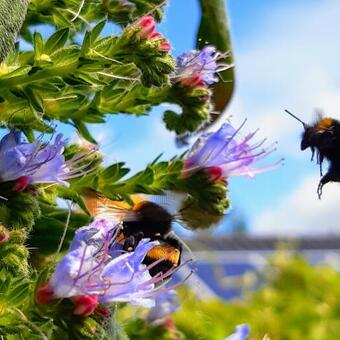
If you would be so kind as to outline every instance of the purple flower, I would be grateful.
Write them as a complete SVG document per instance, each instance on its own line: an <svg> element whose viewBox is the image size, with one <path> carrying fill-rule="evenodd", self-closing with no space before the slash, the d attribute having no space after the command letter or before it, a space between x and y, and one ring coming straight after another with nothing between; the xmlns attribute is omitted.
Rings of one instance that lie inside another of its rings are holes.
<svg viewBox="0 0 340 340"><path fill-rule="evenodd" d="M200 51L193 50L183 54L177 58L177 73L176 77L182 86L192 86L190 87L210 85L219 81L219 79L216 74L231 67L231 65L219 62L219 60L225 58L227 54L223 54L216 52L216 48L212 46L207 46Z"/></svg>
<svg viewBox="0 0 340 340"><path fill-rule="evenodd" d="M72 159L65 161L63 154L65 141L63 141L61 134L57 135L53 143L43 142L39 139L33 143L29 143L21 141L21 132L17 130L13 129L0 140L0 182L16 181L15 190L20 191L25 189L28 185L42 183L56 183L67 186L66 180L86 174L92 171L91 165L82 163L86 158L97 151L93 148L75 155Z"/></svg>
<svg viewBox="0 0 340 340"><path fill-rule="evenodd" d="M245 340L248 338L249 334L249 326L245 324L241 324L241 325L236 326L235 332L226 338L225 340Z"/></svg>
<svg viewBox="0 0 340 340"><path fill-rule="evenodd" d="M155 301L155 305L149 312L147 317L147 321L151 323L156 323L163 320L166 317L175 312L179 309L179 303L177 294L175 290L171 290L165 293L158 296L157 296Z"/></svg>
<svg viewBox="0 0 340 340"><path fill-rule="evenodd" d="M44 143L37 141L33 143L26 143L21 141L21 132L17 130L11 130L8 134L3 137L0 142L0 181L4 182L16 180L20 178L24 178L25 185L37 183L57 183L65 185L68 184L65 181L70 171L63 156L64 144L62 140L62 135L58 135L55 139L54 144Z"/></svg>
<svg viewBox="0 0 340 340"><path fill-rule="evenodd" d="M59 263L51 279L49 286L53 292L53 298L67 298L78 296L96 296L99 303L128 302L149 307L154 306L154 296L169 289L157 284L170 276L174 270L152 277L148 271L152 264L148 266L142 263L147 252L157 245L157 241L151 242L147 239L142 239L131 253L123 251L121 244L116 241L119 230L119 222L107 219L96 220L88 226L83 227L78 230L68 252Z"/></svg>
<svg viewBox="0 0 340 340"><path fill-rule="evenodd" d="M231 176L248 176L252 177L256 174L270 170L282 163L282 160L274 164L267 166L254 168L253 166L256 162L265 157L270 153L276 149L272 146L263 149L265 139L259 142L251 143L251 142L257 131L250 133L240 140L237 139L240 129L244 126L244 122L237 130L227 123L224 123L216 132L204 134L195 142L184 161L184 175L201 169L205 169L217 180Z"/></svg>

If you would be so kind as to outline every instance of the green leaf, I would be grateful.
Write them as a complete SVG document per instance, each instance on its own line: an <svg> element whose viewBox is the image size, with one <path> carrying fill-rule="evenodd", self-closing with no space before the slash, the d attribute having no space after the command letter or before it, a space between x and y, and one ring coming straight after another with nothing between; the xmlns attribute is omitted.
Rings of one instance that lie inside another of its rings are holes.
<svg viewBox="0 0 340 340"><path fill-rule="evenodd" d="M19 285L13 287L14 283L12 281L11 286L12 288L9 294L6 295L6 304L10 307L15 307L23 304L23 303L28 297L29 290L29 286L28 282L24 282L19 284ZM20 278L20 282L22 281Z"/></svg>
<svg viewBox="0 0 340 340"><path fill-rule="evenodd" d="M9 73L2 75L1 74L1 79L8 79L14 77L22 76L28 74L28 73L32 68L31 66L28 65L20 67L13 71Z"/></svg>
<svg viewBox="0 0 340 340"><path fill-rule="evenodd" d="M35 32L33 36L33 43L35 55L36 60L37 59L41 58L40 57L43 53L44 48L44 44L43 39L41 34L37 32Z"/></svg>
<svg viewBox="0 0 340 340"><path fill-rule="evenodd" d="M104 180L106 181L110 181L112 183L116 182L118 180L123 177L123 176L129 172L129 169L123 167L124 165L124 163L116 163L106 168L100 173L100 177Z"/></svg>
<svg viewBox="0 0 340 340"><path fill-rule="evenodd" d="M103 29L106 23L106 20L102 20L104 21L99 22L92 30L90 34L91 40L91 44L95 42L99 36Z"/></svg>
<svg viewBox="0 0 340 340"><path fill-rule="evenodd" d="M69 34L69 30L68 28L64 28L57 31L53 34L50 37L45 43L44 52L45 53L50 55L51 54L64 46L68 38Z"/></svg>
<svg viewBox="0 0 340 340"><path fill-rule="evenodd" d="M97 144L96 140L92 137L88 129L84 123L82 121L78 120L73 120L75 126L82 137L83 137L90 142L94 144Z"/></svg>

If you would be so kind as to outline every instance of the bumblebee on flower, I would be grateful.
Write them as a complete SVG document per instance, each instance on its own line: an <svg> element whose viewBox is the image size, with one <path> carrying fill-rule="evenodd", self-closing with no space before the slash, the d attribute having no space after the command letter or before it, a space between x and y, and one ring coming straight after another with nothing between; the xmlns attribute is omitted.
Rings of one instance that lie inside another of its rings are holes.
<svg viewBox="0 0 340 340"><path fill-rule="evenodd" d="M98 304L109 304L119 302L128 302L146 307L153 307L155 303L155 297L160 294L172 289L159 284L165 282L179 267L170 269L166 272L151 276L150 271L159 261L147 265L143 263L145 256L153 247L157 246L159 242L146 239L141 239L134 250L129 252L124 251L122 245L118 242L117 237L120 229L118 220L110 219L96 219L90 225L78 229L68 251L57 266L49 282L38 288L36 298L37 303L42 304L50 303L55 299L70 298L75 307L73 312L77 315L84 316L89 315L98 309Z"/></svg>

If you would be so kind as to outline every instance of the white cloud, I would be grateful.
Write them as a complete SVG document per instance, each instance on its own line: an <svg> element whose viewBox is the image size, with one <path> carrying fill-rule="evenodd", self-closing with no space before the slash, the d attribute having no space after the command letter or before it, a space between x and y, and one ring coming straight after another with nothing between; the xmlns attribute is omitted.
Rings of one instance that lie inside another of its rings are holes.
<svg viewBox="0 0 340 340"><path fill-rule="evenodd" d="M324 233L340 233L340 189L338 183L330 183L324 186L321 200L317 198L316 190L319 180L318 176L309 176L292 192L283 197L276 206L271 206L269 210L255 219L252 232L256 234L277 235L316 235Z"/></svg>
<svg viewBox="0 0 340 340"><path fill-rule="evenodd" d="M261 22L254 22L253 30L249 28L249 37L244 41L238 41L238 31L234 32L234 37L236 72L236 87L235 96L230 107L226 112L233 114L237 123L245 117L249 117L249 126L258 126L263 130L263 134L271 139L280 141L280 149L299 158L298 147L302 126L282 111L287 108L308 122L313 120L315 108L320 108L332 116L340 117L340 69L339 65L340 51L338 44L340 1L331 0L320 2L298 2L288 1L274 9L270 6L270 13L261 13Z"/></svg>
<svg viewBox="0 0 340 340"><path fill-rule="evenodd" d="M256 204L256 214L253 205L244 211L251 210L251 231L260 234L276 234L287 235L333 233L340 233L340 188L338 184L329 184L325 186L322 201L318 200L316 190L319 179L316 171L307 161L308 155L299 151L301 125L284 113L284 109L290 110L308 123L314 120L315 109L321 109L328 115L340 119L340 49L337 43L340 30L340 2L335 0L327 1L283 1L268 7L267 13L259 12L252 21L253 29L249 26L246 38L240 37L235 26L233 41L236 67L236 88L235 95L227 113L233 115L233 121L237 125L247 116L249 120L247 125L249 129L261 127L259 135L266 136L270 140L279 142L278 153L289 160L286 165L287 173L292 174L294 169L299 176L284 176L280 185L282 190L272 188L264 205L260 202ZM295 190L289 193L284 188L287 182L295 183ZM266 181L273 184L271 174L265 174ZM263 195L261 190L251 193L252 196ZM306 180L297 182L303 173ZM273 201L279 203L273 206ZM283 198L277 199L278 194ZM315 175L311 176L310 171Z"/></svg>

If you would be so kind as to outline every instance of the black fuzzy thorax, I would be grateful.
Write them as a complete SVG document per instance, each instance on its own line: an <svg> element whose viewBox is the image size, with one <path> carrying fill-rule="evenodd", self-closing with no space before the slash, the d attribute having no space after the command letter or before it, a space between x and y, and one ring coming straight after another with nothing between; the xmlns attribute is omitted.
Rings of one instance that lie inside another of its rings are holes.
<svg viewBox="0 0 340 340"><path fill-rule="evenodd" d="M139 232L143 232L144 237L154 239L156 234L164 235L168 234L171 229L171 225L173 218L171 214L165 209L159 205L152 202L144 202L141 206L137 211L135 211L123 221L123 232L126 237L133 235Z"/></svg>

